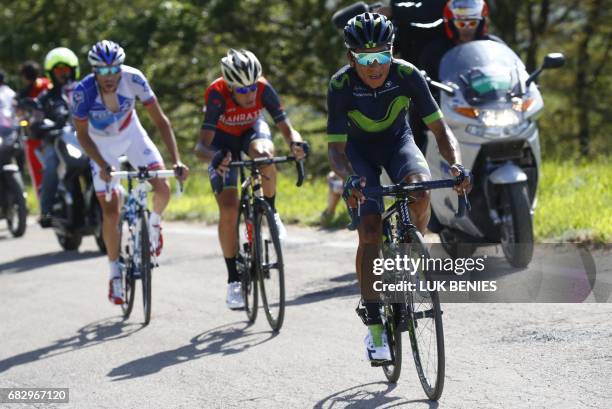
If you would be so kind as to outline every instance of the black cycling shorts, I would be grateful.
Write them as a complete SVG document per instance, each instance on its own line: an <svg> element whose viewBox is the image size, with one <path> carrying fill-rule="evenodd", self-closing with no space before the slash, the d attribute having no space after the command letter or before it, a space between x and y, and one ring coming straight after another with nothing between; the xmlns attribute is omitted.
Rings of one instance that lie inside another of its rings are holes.
<svg viewBox="0 0 612 409"><path fill-rule="evenodd" d="M228 149L232 154L232 160L240 160L241 151L248 155L249 146L254 140L261 139L266 139L272 141L272 137L270 129L268 125L263 119L259 119L250 129L246 131L240 136L233 135L217 130L211 145L216 150ZM238 179L238 168L231 168L224 178L223 185L223 189L230 188L236 188ZM209 165L209 179L214 187L213 179L220 177L211 165Z"/></svg>
<svg viewBox="0 0 612 409"><path fill-rule="evenodd" d="M426 160L422 153L417 146L411 133L409 129L400 136L390 136L374 142L348 139L345 152L356 175L366 177L366 186L380 186L380 177L383 167L386 171L393 183L401 183L408 175L421 174L431 177L430 171ZM360 210L361 215L380 214L385 210L382 198L371 199L367 198Z"/></svg>

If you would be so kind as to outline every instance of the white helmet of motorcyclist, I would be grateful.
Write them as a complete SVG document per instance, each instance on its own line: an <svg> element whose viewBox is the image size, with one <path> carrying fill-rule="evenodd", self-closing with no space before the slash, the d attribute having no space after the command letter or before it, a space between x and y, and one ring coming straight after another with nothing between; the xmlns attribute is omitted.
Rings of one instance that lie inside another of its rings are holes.
<svg viewBox="0 0 612 409"><path fill-rule="evenodd" d="M448 4L448 9L452 15L452 18L459 20L477 20L483 19L486 15L486 3L482 0L451 0Z"/></svg>

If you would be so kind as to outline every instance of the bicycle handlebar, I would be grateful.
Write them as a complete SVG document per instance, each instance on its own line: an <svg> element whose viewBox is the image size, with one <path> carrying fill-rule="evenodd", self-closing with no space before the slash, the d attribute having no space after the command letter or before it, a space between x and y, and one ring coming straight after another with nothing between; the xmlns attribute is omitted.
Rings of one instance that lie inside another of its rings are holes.
<svg viewBox="0 0 612 409"><path fill-rule="evenodd" d="M156 178L165 178L176 177L176 174L174 170L168 170L164 169L160 170L149 170L145 168L142 168L134 171L116 171L110 172L110 177L116 177L120 179L137 179L144 182L146 180ZM111 184L107 182L105 192L105 201L109 203L112 197L112 193L110 188ZM177 198L183 193L183 185L182 181L178 180L176 194Z"/></svg>
<svg viewBox="0 0 612 409"><path fill-rule="evenodd" d="M257 166L275 164L280 163L284 163L294 161L296 162L296 168L298 176L296 186L300 187L303 183L305 176L304 160L299 160L292 156L279 156L281 157L263 158L257 158L252 160L238 161L232 161L228 166L231 168L236 168L243 167L252 168Z"/></svg>
<svg viewBox="0 0 612 409"><path fill-rule="evenodd" d="M426 181L369 187L364 187L362 191L365 197L402 197L414 192L446 188L451 188L462 183L466 175L461 175L451 179L447 179L431 181ZM465 216L466 212L470 212L471 208L465 191L462 196L459 196L458 209L455 216L460 218ZM350 230L356 230L360 222L360 203L357 208L348 208L351 221L347 228Z"/></svg>

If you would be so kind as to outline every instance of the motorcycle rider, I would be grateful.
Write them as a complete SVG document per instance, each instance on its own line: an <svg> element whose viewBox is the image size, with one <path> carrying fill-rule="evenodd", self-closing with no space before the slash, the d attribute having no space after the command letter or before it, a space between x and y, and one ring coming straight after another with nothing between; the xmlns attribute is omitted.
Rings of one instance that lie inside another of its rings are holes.
<svg viewBox="0 0 612 409"><path fill-rule="evenodd" d="M40 130L42 119L47 118L56 123L58 127L63 127L70 119L70 103L72 91L80 74L78 58L69 48L59 47L50 51L46 56L44 62L44 68L51 81L52 86L43 92L35 99L42 111L42 118L38 115L38 120L31 124L31 130L34 137L43 139L43 177L40 189L40 199L41 215L39 222L42 227L51 227L51 211L58 184L57 168L59 164L59 159L55 151L53 140Z"/></svg>
<svg viewBox="0 0 612 409"><path fill-rule="evenodd" d="M445 7L443 12L444 26L446 37L433 42L424 50L419 59L418 65L421 69L425 70L428 76L434 80L439 81L439 66L442 58L446 52L458 45L477 40L490 40L504 43L499 37L489 34L488 30L487 17L489 13L489 9L487 3L483 0L449 0Z"/></svg>
<svg viewBox="0 0 612 409"><path fill-rule="evenodd" d="M17 98L21 100L28 97L33 98L37 97L41 92L47 89L50 84L49 80L45 77L40 75L41 73L41 67L37 62L29 60L23 63L20 68L21 75L24 86L18 93Z"/></svg>

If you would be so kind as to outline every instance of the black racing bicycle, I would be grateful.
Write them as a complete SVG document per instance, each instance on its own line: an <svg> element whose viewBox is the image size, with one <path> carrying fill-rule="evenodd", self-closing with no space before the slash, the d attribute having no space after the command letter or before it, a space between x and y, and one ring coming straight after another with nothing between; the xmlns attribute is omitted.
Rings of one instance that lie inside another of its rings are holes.
<svg viewBox="0 0 612 409"><path fill-rule="evenodd" d="M298 174L297 186L301 186L305 175L303 161L291 156L268 158L258 158L251 160L231 162L229 167L240 168L241 191L240 196L239 215L237 224L238 236L238 244L237 267L240 274L246 313L250 322L254 322L257 316L259 299L257 285L259 281L263 307L268 321L273 331L279 331L283 323L285 307L285 296L284 267L281 244L273 210L263 197L262 182L263 176L260 171L261 166L295 161ZM245 176L245 168L250 170L250 176Z"/></svg>
<svg viewBox="0 0 612 409"><path fill-rule="evenodd" d="M405 269L384 272L382 282L389 284L413 283L412 291L407 287L398 293L381 292L381 316L389 344L391 355L391 361L373 361L371 366L381 366L388 381L394 383L399 379L402 366L402 333L407 331L417 372L423 389L430 400L438 400L442 394L445 372L445 357L442 312L437 291L430 289L427 284L434 272L427 269L426 265L420 264L417 271L409 271ZM452 179L406 183L374 187L363 189L364 196L372 198L391 197L395 199L394 203L384 211L382 216L383 228L383 257L395 259L398 255L403 260L405 255L410 259L425 260L429 259L429 252L420 233L410 219L409 204L416 202L415 193L429 190L454 187L462 183L464 175ZM461 217L469 207L466 196L460 197L457 216ZM356 228L359 223L358 209L349 209L351 220L350 228ZM365 323L366 311L361 302L356 311Z"/></svg>
<svg viewBox="0 0 612 409"><path fill-rule="evenodd" d="M167 178L176 176L174 170L149 170L145 167L141 167L134 171L120 171L110 172L113 178L127 179L127 195L124 200L121 210L119 231L121 235L120 242L120 262L122 266L123 301L121 305L124 319L129 318L133 308L136 289L136 280L140 279L142 284L142 293L144 313L144 326L149 324L151 316L152 278L151 270L158 265L155 254L152 250L149 232L149 211L147 205L147 194L148 190L147 180L155 178ZM110 184L106 184L106 200L110 202ZM182 191L182 183L177 182L177 194Z"/></svg>

